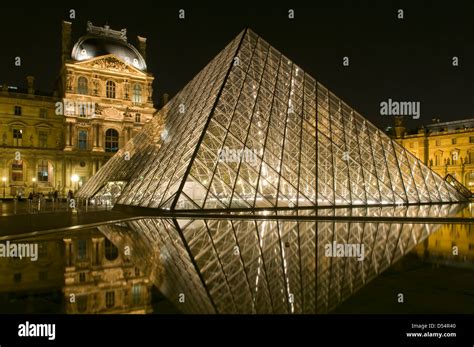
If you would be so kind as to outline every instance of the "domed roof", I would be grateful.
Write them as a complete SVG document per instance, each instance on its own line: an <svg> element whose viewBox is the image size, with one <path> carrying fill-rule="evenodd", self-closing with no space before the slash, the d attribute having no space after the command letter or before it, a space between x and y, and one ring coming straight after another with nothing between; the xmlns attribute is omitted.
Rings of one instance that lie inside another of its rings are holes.
<svg viewBox="0 0 474 347"><path fill-rule="evenodd" d="M81 37L74 46L71 55L73 60L82 61L105 55L112 54L114 55L126 63L140 70L145 71L146 69L146 63L144 59L137 49L127 42L126 33L126 29L122 29L121 31L111 30L107 25L103 27L95 27L88 21L87 35Z"/></svg>

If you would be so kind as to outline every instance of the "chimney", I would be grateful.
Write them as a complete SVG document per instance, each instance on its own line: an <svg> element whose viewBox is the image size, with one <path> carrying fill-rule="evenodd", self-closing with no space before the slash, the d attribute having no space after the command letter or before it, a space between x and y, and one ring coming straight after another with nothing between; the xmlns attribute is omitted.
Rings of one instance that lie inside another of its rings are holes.
<svg viewBox="0 0 474 347"><path fill-rule="evenodd" d="M140 53L143 57L146 62L146 41L147 39L145 37L137 36L138 42L138 49Z"/></svg>
<svg viewBox="0 0 474 347"><path fill-rule="evenodd" d="M62 40L61 44L62 56L62 61L63 65L70 57L71 51L71 30L72 24L71 22L63 21L62 24Z"/></svg>
<svg viewBox="0 0 474 347"><path fill-rule="evenodd" d="M404 119L404 116L395 116L394 120L395 126L394 128L395 132L395 137L398 138L403 138L405 134L406 130Z"/></svg>
<svg viewBox="0 0 474 347"><path fill-rule="evenodd" d="M34 83L34 76L27 76L27 84L28 94L33 95L35 94Z"/></svg>

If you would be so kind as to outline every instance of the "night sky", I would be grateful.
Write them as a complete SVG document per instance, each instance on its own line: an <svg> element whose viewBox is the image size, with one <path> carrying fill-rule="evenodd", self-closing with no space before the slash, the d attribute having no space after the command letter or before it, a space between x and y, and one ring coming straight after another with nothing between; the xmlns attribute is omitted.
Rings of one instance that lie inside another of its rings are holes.
<svg viewBox="0 0 474 347"><path fill-rule="evenodd" d="M102 8L95 5L87 8L74 7L52 8L2 8L2 45L0 57L0 82L25 88L27 74L35 75L37 90L52 91L59 70L60 60L61 20L70 20L73 24L73 41L84 34L87 19L100 26L108 23L112 29L127 28L129 41L136 46L136 35L146 36L148 40L147 60L148 70L155 75L155 103L158 104L162 93L175 94L245 27L249 27L349 104L381 128L392 124L394 118L380 115L380 102L390 99L398 101L420 101L422 114L418 121L409 120L408 125L414 127L430 123L433 117L446 121L474 117L474 7L471 1L461 2L405 1L384 1L385 4L371 5L325 4L317 8L303 8L289 5L285 8L251 8L232 1L232 8L227 9L225 4L208 8L194 8L167 2L168 8L160 8L151 2L140 1L134 4ZM186 10L186 19L180 20L177 14L180 7ZM22 57L22 67L14 67L14 56ZM344 67L341 62L344 56L350 57L350 67ZM76 9L76 19L69 19L69 8ZM295 19L288 19L288 8L295 9ZM452 56L459 56L459 66L452 67ZM400 8L404 10L404 20L397 19L397 12Z"/></svg>

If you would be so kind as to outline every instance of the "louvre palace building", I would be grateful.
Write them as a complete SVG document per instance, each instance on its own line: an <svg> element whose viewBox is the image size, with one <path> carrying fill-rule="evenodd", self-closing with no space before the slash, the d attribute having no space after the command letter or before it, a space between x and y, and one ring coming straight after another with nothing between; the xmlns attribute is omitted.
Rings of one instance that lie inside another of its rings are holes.
<svg viewBox="0 0 474 347"><path fill-rule="evenodd" d="M107 25L99 28L88 21L86 31L76 40L72 40L72 23L64 21L62 25L61 50L61 65L54 91L48 95L35 90L34 76L27 76L27 86L25 90L10 86L4 82L0 87L0 173L5 197L26 195L33 191L47 193L57 190L62 195L70 189L76 191L105 164L108 159L131 139L156 112L152 101L154 76L147 71L146 56L146 38L138 36L136 47L128 42L126 29L113 30Z"/></svg>

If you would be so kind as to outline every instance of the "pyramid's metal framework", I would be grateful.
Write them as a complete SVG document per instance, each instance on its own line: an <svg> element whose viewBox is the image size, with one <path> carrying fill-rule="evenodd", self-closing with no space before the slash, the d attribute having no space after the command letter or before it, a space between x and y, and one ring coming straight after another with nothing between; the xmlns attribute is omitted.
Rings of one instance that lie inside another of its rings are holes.
<svg viewBox="0 0 474 347"><path fill-rule="evenodd" d="M80 190L79 197L88 198L116 190L115 198L118 205L136 206L172 210L243 209L332 206L358 206L453 202L465 200L463 195L415 157L248 28L241 33L199 73L121 150ZM166 123L161 122L166 114Z"/></svg>

